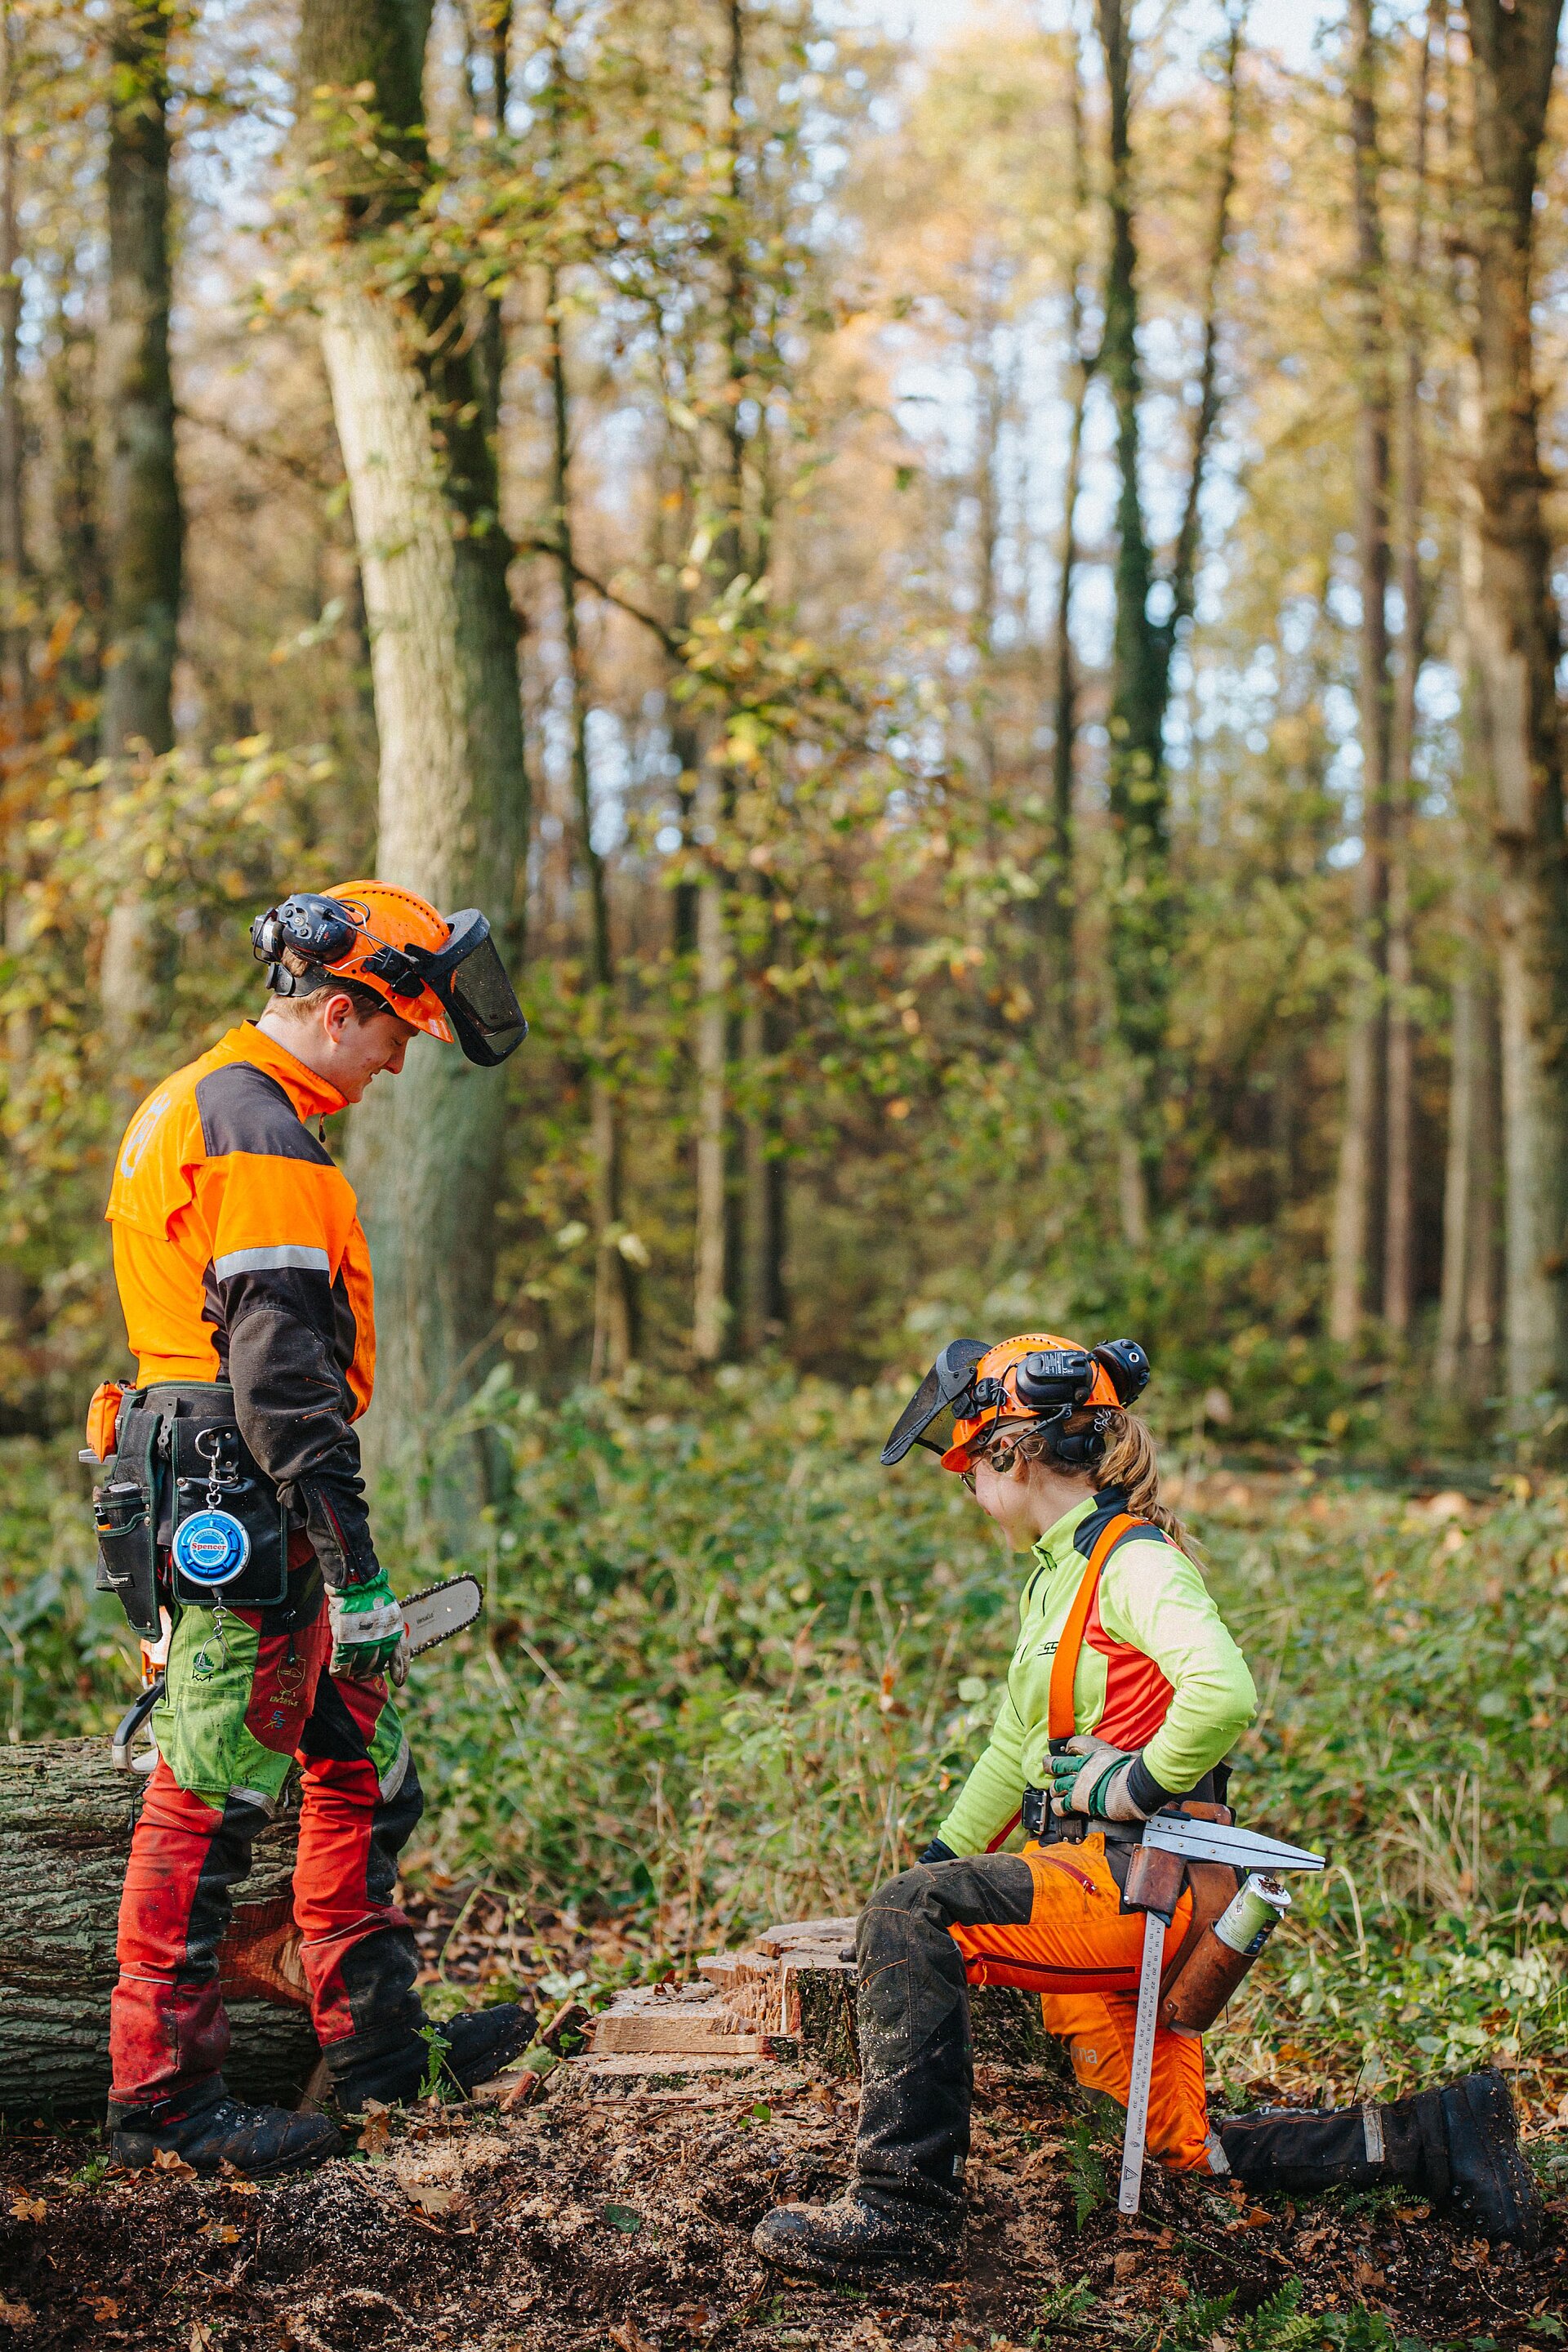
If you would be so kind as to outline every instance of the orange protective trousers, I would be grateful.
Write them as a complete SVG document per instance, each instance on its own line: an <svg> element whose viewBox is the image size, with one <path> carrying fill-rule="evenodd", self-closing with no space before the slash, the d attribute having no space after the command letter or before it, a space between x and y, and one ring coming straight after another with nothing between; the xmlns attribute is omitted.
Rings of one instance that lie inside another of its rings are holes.
<svg viewBox="0 0 1568 2352"><path fill-rule="evenodd" d="M1142 1914L1122 1912L1120 1893L1106 1860L1104 1834L1092 1833L1078 1844L1028 1845L1013 1860L1027 1864L1035 1885L1030 1917L1022 1924L953 1924L949 1927L971 1985L1005 1984L1040 1992L1046 2030L1068 2042L1078 2082L1126 2105L1129 2091L1144 1924ZM1210 2143L1201 2040L1173 2032L1162 2025L1156 2030L1148 2120L1148 2153L1173 2169L1208 2169ZM1180 1946L1191 1919L1191 1894L1184 1893L1165 1939L1167 1962Z"/></svg>

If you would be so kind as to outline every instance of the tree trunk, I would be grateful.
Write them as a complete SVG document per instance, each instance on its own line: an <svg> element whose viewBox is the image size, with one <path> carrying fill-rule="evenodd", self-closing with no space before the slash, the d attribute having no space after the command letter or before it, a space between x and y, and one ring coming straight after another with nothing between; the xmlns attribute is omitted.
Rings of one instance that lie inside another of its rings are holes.
<svg viewBox="0 0 1568 2352"><path fill-rule="evenodd" d="M700 1364L716 1364L725 1349L729 1315L726 1284L728 1220L726 1131L729 957L724 873L716 861L716 843L721 809L721 785L717 767L710 761L701 772L697 796L698 832L714 859L699 884L697 911L698 1002L695 1054L698 1096L692 1352Z"/></svg>
<svg viewBox="0 0 1568 2352"><path fill-rule="evenodd" d="M1362 616L1359 635L1359 696L1362 771L1362 854L1356 875L1356 938L1359 963L1346 1045L1346 1075L1330 1271L1330 1336L1348 1346L1358 1339L1368 1297L1385 1129L1387 845L1390 699L1386 606L1388 582L1389 394L1376 103L1376 60L1370 0L1352 0L1352 58L1351 100L1356 240L1358 405L1356 463L1356 531Z"/></svg>
<svg viewBox="0 0 1568 2352"><path fill-rule="evenodd" d="M1479 199L1470 214L1476 249L1474 332L1479 397L1474 469L1479 499L1480 592L1471 614L1476 656L1485 681L1493 835L1497 851L1506 1205L1507 1389L1516 1405L1561 1385L1568 1372L1568 876L1564 876L1563 772L1555 684L1560 646L1539 439L1531 314L1536 186L1563 0L1465 0L1473 58L1473 131Z"/></svg>
<svg viewBox="0 0 1568 2352"><path fill-rule="evenodd" d="M1118 1034L1130 1080L1129 1119L1136 1150L1135 1165L1123 1153L1121 1172L1124 1234L1146 1227L1148 1199L1157 1192L1161 1152L1157 1101L1163 1085L1173 924L1164 737L1173 655L1181 631L1192 617L1207 461L1220 407L1217 362L1220 284L1230 241L1239 112L1240 11L1232 12L1226 54L1226 129L1222 142L1205 278L1204 333L1189 478L1168 581L1169 610L1162 621L1149 613L1155 572L1142 505L1138 260L1134 220L1134 163L1131 139L1132 43L1128 0L1096 0L1107 84L1109 246L1100 366L1115 406L1118 482L1115 583L1107 786L1119 869L1111 908L1110 961Z"/></svg>
<svg viewBox="0 0 1568 2352"><path fill-rule="evenodd" d="M573 533L570 395L558 276L553 267L546 271L546 314L551 394L552 500L570 707L571 761L580 853L589 899L589 968L595 1002L593 1034L598 1059L591 1082L591 1140L595 1167L595 1305L591 1361L592 1377L620 1380L634 1358L638 1318L637 1270L620 1246L624 1233L623 1161L619 1105L607 1065L616 1008L616 982L605 866L594 843L591 779L587 738L587 704Z"/></svg>
<svg viewBox="0 0 1568 2352"><path fill-rule="evenodd" d="M1394 699L1388 799L1387 1030L1385 1175L1383 1315L1389 1331L1402 1339L1408 1336L1414 1314L1415 1089L1414 950L1411 901L1411 830L1415 793L1414 761L1419 681L1425 656L1425 592L1420 556L1425 486L1421 396L1426 358L1419 310L1425 269L1428 100L1432 47L1439 0L1434 0L1424 26L1417 87L1410 242L1404 273L1408 315L1405 322L1397 425L1400 520L1398 580L1402 608L1398 675Z"/></svg>
<svg viewBox="0 0 1568 2352"><path fill-rule="evenodd" d="M1084 425L1094 362L1082 350L1085 323L1084 258L1078 247L1078 228L1089 207L1089 181L1079 37L1075 28L1070 37L1069 113L1074 172L1074 245L1068 277L1068 344L1072 356L1073 392L1062 498L1062 523L1054 628L1054 677L1050 856L1039 907L1045 957L1037 994L1054 1011L1061 1049L1069 1059L1075 1047L1076 1018L1074 861L1075 846L1075 771L1078 718L1078 672L1070 625L1077 564L1076 522L1081 476Z"/></svg>
<svg viewBox="0 0 1568 2352"><path fill-rule="evenodd" d="M0 1747L0 2115L15 2120L101 2110L109 2087L108 2032L119 1898L143 1782L111 1768L106 1738ZM288 1812L257 1840L253 1873L237 1894L233 1922L220 1950L220 1967L234 2041L224 2075L238 2095L295 2103L320 2055L307 2013L290 1893L298 1821Z"/></svg>
<svg viewBox="0 0 1568 2352"><path fill-rule="evenodd" d="M102 404L111 430L104 517L108 604L100 750L116 761L138 746L161 754L174 743L172 693L183 568L183 523L177 478L169 337L171 276L169 229L168 43L172 18L166 8L120 0L110 22L111 92L106 193L109 237L109 318L102 342ZM142 895L131 877L110 907L100 968L100 997L111 1071L117 1082L156 1012L150 916Z"/></svg>
<svg viewBox="0 0 1568 2352"><path fill-rule="evenodd" d="M321 302L322 347L348 481L364 590L380 753L376 874L450 910L483 904L504 957L519 956L528 806L517 662L518 625L507 585L510 547L499 519L499 488L476 337L467 332L461 289L423 283L417 314L363 279L353 238L360 225L387 226L426 168L420 111L426 9L396 10L390 0L306 0L301 30L300 82L305 92L369 84L403 169L384 179L382 163L346 162L333 187L346 231ZM372 1465L399 1472L412 1495L421 1474L432 1477L437 1516L448 1537L460 1535L475 1499L472 1479L439 1457L439 1429L482 1373L492 1331L496 1204L501 1186L508 1087L496 1072L470 1066L455 1048L420 1038L410 1049L404 1076L375 1087L354 1116L350 1155L376 1274L379 1346L376 1402L365 1433Z"/></svg>

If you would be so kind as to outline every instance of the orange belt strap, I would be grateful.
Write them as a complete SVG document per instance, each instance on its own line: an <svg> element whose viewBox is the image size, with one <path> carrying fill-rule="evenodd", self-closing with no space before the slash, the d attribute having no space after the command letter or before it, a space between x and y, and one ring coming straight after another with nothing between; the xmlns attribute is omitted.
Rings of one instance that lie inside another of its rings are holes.
<svg viewBox="0 0 1568 2352"><path fill-rule="evenodd" d="M1051 1742L1070 1738L1075 1731L1074 1683L1087 1624L1106 1560L1117 1542L1130 1531L1148 1524L1124 1512L1113 1516L1096 1540L1058 1645L1051 1674L1048 1704L1048 1735Z"/></svg>

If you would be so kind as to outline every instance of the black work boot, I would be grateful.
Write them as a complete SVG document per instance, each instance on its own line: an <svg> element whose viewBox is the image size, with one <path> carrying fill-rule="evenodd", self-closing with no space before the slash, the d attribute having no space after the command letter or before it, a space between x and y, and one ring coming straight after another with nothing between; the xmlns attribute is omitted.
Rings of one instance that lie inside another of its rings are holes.
<svg viewBox="0 0 1568 2352"><path fill-rule="evenodd" d="M406 2105L417 2100L432 2079L438 2096L465 2098L479 2084L489 2080L529 2045L535 2022L531 2013L513 2002L458 2014L438 2027L438 2039L427 2041L423 2033L406 2029L386 2047L384 2036L355 2036L328 2046L332 2097L344 2112L358 2112L372 2098L386 2105Z"/></svg>
<svg viewBox="0 0 1568 2352"><path fill-rule="evenodd" d="M221 2077L216 2077L175 2114L174 2100L136 2110L110 2110L110 2152L115 2161L133 2169L151 2165L159 2152L174 2153L201 2176L216 2175L225 2162L247 2177L260 2178L308 2168L335 2155L342 2146L341 2135L325 2117L243 2103L228 2095Z"/></svg>
<svg viewBox="0 0 1568 2352"><path fill-rule="evenodd" d="M1266 2107L1220 2124L1219 2137L1233 2174L1249 2189L1308 2193L1335 2186L1360 2189L1397 2183L1428 2198L1438 2210L1452 2210L1487 2237L1532 2249L1540 2240L1541 2216L1534 2183L1518 2146L1516 2116L1507 2084L1495 2069L1389 2104L1328 2112Z"/></svg>
<svg viewBox="0 0 1568 2352"><path fill-rule="evenodd" d="M950 2274L961 2262L963 2235L963 2208L944 2211L889 2194L867 2184L856 2184L845 2197L826 2205L788 2204L772 2210L752 2232L752 2246L765 2263L784 2273L820 2281L892 2284L913 2279L939 2280Z"/></svg>
<svg viewBox="0 0 1568 2352"><path fill-rule="evenodd" d="M877 1892L858 1922L858 2034L863 2075L853 2185L843 2199L826 2206L789 2205L765 2217L753 2233L752 2245L763 2261L788 2273L817 2279L884 2283L949 2275L962 2262L964 2210L963 2176L970 2141L973 2065L968 1990L962 1958L948 1928L953 1920L1027 1918L1033 1899L1033 1876L1016 1857L997 1855L952 1861L909 1870Z"/></svg>

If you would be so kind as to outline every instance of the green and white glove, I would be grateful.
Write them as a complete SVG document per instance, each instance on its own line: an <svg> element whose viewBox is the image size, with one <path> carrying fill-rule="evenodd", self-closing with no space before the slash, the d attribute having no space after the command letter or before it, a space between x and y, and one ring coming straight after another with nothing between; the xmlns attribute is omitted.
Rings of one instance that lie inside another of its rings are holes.
<svg viewBox="0 0 1568 2352"><path fill-rule="evenodd" d="M333 1643L329 1670L332 1675L353 1680L369 1680L386 1673L397 1683L405 1677L405 1625L401 1605L393 1593L384 1571L379 1569L374 1577L364 1582L341 1590L329 1589L329 1613Z"/></svg>
<svg viewBox="0 0 1568 2352"><path fill-rule="evenodd" d="M1142 1821L1148 1812L1135 1801L1128 1787L1141 1751L1124 1751L1090 1735L1074 1735L1064 1752L1053 1753L1050 1759L1053 1780L1052 1811L1059 1818L1072 1813L1118 1822Z"/></svg>

